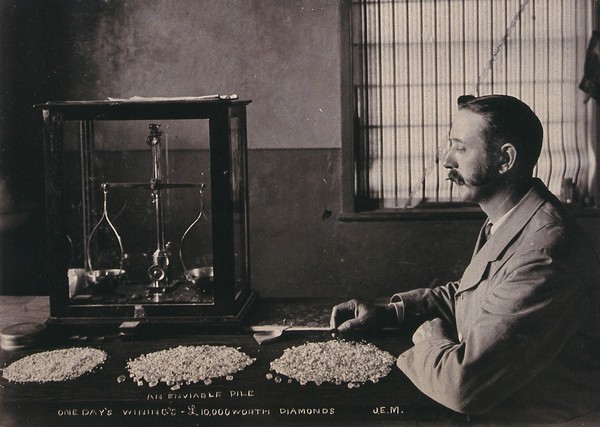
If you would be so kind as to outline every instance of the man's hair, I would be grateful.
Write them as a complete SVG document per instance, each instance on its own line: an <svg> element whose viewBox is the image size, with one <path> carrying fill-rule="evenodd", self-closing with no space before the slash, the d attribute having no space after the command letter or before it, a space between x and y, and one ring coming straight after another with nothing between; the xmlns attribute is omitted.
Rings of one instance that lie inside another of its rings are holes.
<svg viewBox="0 0 600 427"><path fill-rule="evenodd" d="M463 95L458 98L458 109L471 111L484 117L486 121L486 127L483 132L487 142L499 147L506 143L511 143L517 151L517 156L528 171L532 170L537 162L542 148L543 130L541 122L534 112L524 103L518 99L507 95L490 95L478 97L470 95Z"/></svg>

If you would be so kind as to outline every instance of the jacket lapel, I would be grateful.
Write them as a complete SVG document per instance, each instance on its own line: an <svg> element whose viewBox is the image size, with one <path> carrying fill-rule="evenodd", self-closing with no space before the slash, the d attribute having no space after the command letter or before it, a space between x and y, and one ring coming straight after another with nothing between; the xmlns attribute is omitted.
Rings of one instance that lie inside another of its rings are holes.
<svg viewBox="0 0 600 427"><path fill-rule="evenodd" d="M464 291L472 288L480 283L490 263L499 259L505 252L508 247L514 239L523 229L542 204L547 200L543 193L548 191L542 182L536 179L536 182L533 187L523 198L504 223L499 227L485 244L477 251L481 241L483 230L483 226L480 232L473 258L467 267L461 279L457 294Z"/></svg>

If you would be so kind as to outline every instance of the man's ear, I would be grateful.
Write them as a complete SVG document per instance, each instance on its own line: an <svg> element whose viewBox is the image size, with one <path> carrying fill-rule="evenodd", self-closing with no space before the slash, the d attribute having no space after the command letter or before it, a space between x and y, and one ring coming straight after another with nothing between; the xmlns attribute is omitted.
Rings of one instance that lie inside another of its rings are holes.
<svg viewBox="0 0 600 427"><path fill-rule="evenodd" d="M505 143L500 149L501 153L500 152L499 173L504 174L513 168L515 164L517 156L517 151L513 145L509 143Z"/></svg>

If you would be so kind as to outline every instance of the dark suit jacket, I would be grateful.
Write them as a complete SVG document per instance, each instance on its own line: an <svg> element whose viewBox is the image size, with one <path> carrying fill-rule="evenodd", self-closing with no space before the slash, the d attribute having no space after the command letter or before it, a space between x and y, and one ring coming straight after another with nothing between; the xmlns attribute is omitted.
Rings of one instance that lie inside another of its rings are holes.
<svg viewBox="0 0 600 427"><path fill-rule="evenodd" d="M473 257L460 281L432 289L421 289L399 294L405 305L405 317L420 316L424 319L440 317L448 323L448 337L438 337L421 342L399 356L397 365L421 391L440 403L458 412L470 414L486 414L488 420L534 422L567 420L600 406L600 269L598 259L584 233L560 203L537 179L534 187L520 202L508 218Z"/></svg>

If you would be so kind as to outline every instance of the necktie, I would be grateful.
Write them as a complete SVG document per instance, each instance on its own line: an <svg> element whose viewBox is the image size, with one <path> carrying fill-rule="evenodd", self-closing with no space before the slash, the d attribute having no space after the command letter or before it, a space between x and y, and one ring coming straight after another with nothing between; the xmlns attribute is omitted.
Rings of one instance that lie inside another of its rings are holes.
<svg viewBox="0 0 600 427"><path fill-rule="evenodd" d="M484 230L484 235L485 241L488 241L491 235L491 230L493 226L494 225L490 222L488 222L485 227Z"/></svg>
<svg viewBox="0 0 600 427"><path fill-rule="evenodd" d="M483 230L479 244L477 251L479 251L485 244L489 239L491 237L491 233L492 223L488 222L484 227Z"/></svg>

